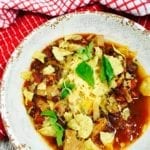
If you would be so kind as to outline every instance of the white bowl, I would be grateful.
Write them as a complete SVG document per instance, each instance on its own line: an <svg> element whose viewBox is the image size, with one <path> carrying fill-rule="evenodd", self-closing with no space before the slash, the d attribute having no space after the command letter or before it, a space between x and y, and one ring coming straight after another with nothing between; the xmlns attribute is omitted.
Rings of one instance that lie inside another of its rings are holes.
<svg viewBox="0 0 150 150"><path fill-rule="evenodd" d="M109 39L113 40L120 43L127 45L133 50L137 50L138 54L138 59L146 69L150 75L149 59L150 61L150 32L146 31L144 28L130 20L119 16L107 13L101 12L96 12L92 13L88 12L83 13L75 13L62 16L50 20L43 25L36 29L28 36L24 40L16 49L12 55L8 63L2 80L1 93L1 110L3 121L9 137L11 141L14 145L16 149L21 150L19 149L46 150L51 149L42 138L35 130L26 112L25 108L23 104L23 100L21 90L22 84L23 86L23 81L20 77L20 73L25 70L28 69L31 62L32 54L37 50L41 50L52 41L67 34L76 33L91 33L102 34ZM130 149L135 150L146 150L150 149L150 129L148 128L146 132L133 144L130 147Z"/></svg>

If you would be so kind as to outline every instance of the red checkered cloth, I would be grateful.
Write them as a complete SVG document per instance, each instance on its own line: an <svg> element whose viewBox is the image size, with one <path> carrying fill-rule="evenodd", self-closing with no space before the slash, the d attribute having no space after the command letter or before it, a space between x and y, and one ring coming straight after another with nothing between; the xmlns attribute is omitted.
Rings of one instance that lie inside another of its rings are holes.
<svg viewBox="0 0 150 150"><path fill-rule="evenodd" d="M150 14L150 1L148 0L13 0L0 0L0 27L4 28L9 26L14 20L16 17L18 13L18 10L31 11L33 12L45 14L51 16L55 16L63 14L66 12L69 12L79 7L81 7L91 3L98 2L111 8L121 11L125 11L125 12L139 16Z"/></svg>
<svg viewBox="0 0 150 150"><path fill-rule="evenodd" d="M1 78L7 62L10 56L13 51L24 38L26 36L35 28L43 23L49 19L53 16L57 16L66 13L74 11L83 11L87 10L92 11L103 11L115 13L125 16L141 24L146 28L150 30L150 16L147 14L150 14L150 4L149 0L94 0L0 0L0 27L5 29L0 29L0 80ZM0 139L7 137L1 121L0 119ZM122 11L133 14L138 16L147 15L142 17L137 17L120 12ZM112 7L114 9L108 9Z"/></svg>

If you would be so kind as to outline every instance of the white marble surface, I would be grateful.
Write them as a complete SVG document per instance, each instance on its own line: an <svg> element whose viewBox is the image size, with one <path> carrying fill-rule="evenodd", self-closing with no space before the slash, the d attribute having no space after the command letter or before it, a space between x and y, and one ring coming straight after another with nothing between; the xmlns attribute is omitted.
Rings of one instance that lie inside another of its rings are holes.
<svg viewBox="0 0 150 150"><path fill-rule="evenodd" d="M9 141L0 141L0 150L15 150Z"/></svg>

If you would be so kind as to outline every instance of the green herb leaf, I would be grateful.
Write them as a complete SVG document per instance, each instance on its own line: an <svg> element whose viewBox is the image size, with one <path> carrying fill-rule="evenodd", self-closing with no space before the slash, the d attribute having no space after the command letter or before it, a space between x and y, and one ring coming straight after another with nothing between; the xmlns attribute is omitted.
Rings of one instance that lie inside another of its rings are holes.
<svg viewBox="0 0 150 150"><path fill-rule="evenodd" d="M90 44L85 47L80 49L79 50L79 57L80 57L85 61L90 60L88 59L92 58L92 57L93 43L91 42L92 43L88 43Z"/></svg>
<svg viewBox="0 0 150 150"><path fill-rule="evenodd" d="M108 83L109 85L112 79L113 79L115 75L114 74L113 68L112 68L111 64L106 56L103 55L102 58L101 69L100 78L102 82L107 81Z"/></svg>
<svg viewBox="0 0 150 150"><path fill-rule="evenodd" d="M41 115L49 117L51 124L55 124L53 123L57 122L57 116L56 112L55 112L51 110L46 110L42 112Z"/></svg>
<svg viewBox="0 0 150 150"><path fill-rule="evenodd" d="M71 83L68 81L67 81L62 84L61 97L62 99L66 98L70 93L72 89L73 90L75 88L75 84Z"/></svg>
<svg viewBox="0 0 150 150"><path fill-rule="evenodd" d="M62 125L57 122L58 118L56 112L55 112L51 110L46 110L42 112L41 115L49 117L50 123L54 130L55 130L56 134L56 138L57 144L58 146L62 145L62 140L64 132L64 128L61 126Z"/></svg>
<svg viewBox="0 0 150 150"><path fill-rule="evenodd" d="M106 68L105 72L107 79L107 80L109 84L114 77L114 72L112 67L111 64L107 58L107 57L104 56L104 60L105 68Z"/></svg>
<svg viewBox="0 0 150 150"><path fill-rule="evenodd" d="M76 85L68 81L67 81L62 84L62 88L67 88L72 90L75 86Z"/></svg>
<svg viewBox="0 0 150 150"><path fill-rule="evenodd" d="M57 123L53 126L56 132L56 138L57 144L58 146L62 145L62 140L64 132L64 128L58 123Z"/></svg>
<svg viewBox="0 0 150 150"><path fill-rule="evenodd" d="M70 92L67 88L63 88L61 92L61 99L63 99L67 97L70 93Z"/></svg>
<svg viewBox="0 0 150 150"><path fill-rule="evenodd" d="M91 86L94 86L94 77L93 73L94 75L92 67L84 61L79 64L78 65L76 68L76 72L79 77L80 77L85 81Z"/></svg>

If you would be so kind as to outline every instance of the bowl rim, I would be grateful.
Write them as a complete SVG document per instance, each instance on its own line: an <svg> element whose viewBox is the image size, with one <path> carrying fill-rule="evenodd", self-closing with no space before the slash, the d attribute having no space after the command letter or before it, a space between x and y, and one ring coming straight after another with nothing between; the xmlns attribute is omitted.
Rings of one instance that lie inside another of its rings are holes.
<svg viewBox="0 0 150 150"><path fill-rule="evenodd" d="M5 90L4 92L5 87L5 83L9 75L9 71L11 68L11 63L19 56L20 50L24 44L24 42L32 37L36 32L40 31L41 28L43 28L48 25L52 25L53 23L54 22L58 20L58 21L64 18L69 17L69 18L73 16L80 15L86 15L91 14L93 15L98 14L99 16L104 15L110 17L114 17L120 20L124 20L128 27L129 26L134 27L135 30L139 30L144 34L146 34L149 38L150 36L150 31L146 29L141 25L132 20L122 16L115 14L107 12L101 11L84 11L80 12L74 12L59 16L56 17L48 20L31 31L19 44L14 50L9 58L5 68L3 72L3 74L2 78L0 82L0 111L3 124L9 139L12 144L16 150L24 149L26 146L23 144L19 143L19 138L18 140L16 136L15 138L15 133L11 131L11 127L9 124L9 118L7 118L7 111L5 107Z"/></svg>

